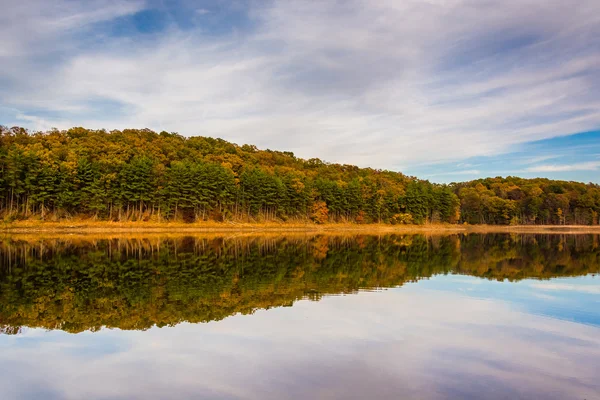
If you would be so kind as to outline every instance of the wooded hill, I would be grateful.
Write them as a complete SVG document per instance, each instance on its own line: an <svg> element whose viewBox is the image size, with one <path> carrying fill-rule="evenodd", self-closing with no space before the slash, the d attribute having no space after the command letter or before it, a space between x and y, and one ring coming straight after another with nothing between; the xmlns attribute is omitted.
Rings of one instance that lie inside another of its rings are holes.
<svg viewBox="0 0 600 400"><path fill-rule="evenodd" d="M252 145L237 145L224 140L205 137L184 137L175 133L136 130L110 131L79 128L31 133L24 129L0 127L0 217L6 222L29 218L56 220L78 217L118 221L145 220L149 221L178 220L189 222L205 220L266 221L312 221L316 223L339 222L409 224L435 223L540 224L597 224L600 207L600 185L542 179L490 178L447 185L436 184L391 171L328 163L315 158L307 160L295 157L293 153L258 149Z"/></svg>

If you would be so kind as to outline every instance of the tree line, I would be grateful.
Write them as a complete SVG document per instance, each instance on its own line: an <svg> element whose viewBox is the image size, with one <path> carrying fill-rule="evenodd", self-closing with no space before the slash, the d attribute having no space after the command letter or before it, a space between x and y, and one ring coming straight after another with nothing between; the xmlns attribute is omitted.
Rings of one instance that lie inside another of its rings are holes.
<svg viewBox="0 0 600 400"><path fill-rule="evenodd" d="M18 127L9 128L0 126L0 215L5 222L28 218L58 220L78 217L117 221L153 221L176 220L188 222L199 221L296 221L410 224L434 223L543 224L597 224L600 207L600 189L598 185L540 179L494 178L447 185L437 184L391 171L328 163L315 158L306 160L284 151L260 150L252 145L237 145L224 140L205 137L184 137L175 133L131 129L110 131L79 128L34 133Z"/></svg>

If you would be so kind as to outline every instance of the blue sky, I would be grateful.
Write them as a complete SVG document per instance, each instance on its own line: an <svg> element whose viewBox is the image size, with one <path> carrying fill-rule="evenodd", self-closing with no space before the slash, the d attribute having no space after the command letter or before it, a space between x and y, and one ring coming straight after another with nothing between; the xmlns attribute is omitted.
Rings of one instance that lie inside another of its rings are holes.
<svg viewBox="0 0 600 400"><path fill-rule="evenodd" d="M540 177L550 177L556 179L600 183L600 177L598 172L600 168L600 131L592 131L526 143L513 146L510 151L504 154L466 158L458 161L444 162L437 164L422 163L409 166L404 172L421 178L444 183L463 181L482 177L511 176L517 176L529 178Z"/></svg>
<svg viewBox="0 0 600 400"><path fill-rule="evenodd" d="M187 136L206 135L271 149L290 150L302 157L318 157L328 161L391 169L442 183L488 176L513 175L600 182L600 2L593 0L433 0L381 1L229 0L180 1L126 0L0 0L0 124L24 126L33 130L78 126L113 129L129 127L176 131Z"/></svg>

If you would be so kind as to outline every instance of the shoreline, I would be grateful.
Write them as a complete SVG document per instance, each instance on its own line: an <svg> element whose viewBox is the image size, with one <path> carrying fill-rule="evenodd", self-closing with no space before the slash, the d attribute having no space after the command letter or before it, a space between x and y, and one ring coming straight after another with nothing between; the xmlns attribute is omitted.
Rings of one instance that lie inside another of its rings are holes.
<svg viewBox="0 0 600 400"><path fill-rule="evenodd" d="M512 226L502 225L463 225L441 224L407 225L371 224L337 223L322 224L283 222L248 223L218 222L185 223L175 222L124 222L90 221L74 221L47 222L37 221L21 221L0 226L0 232L4 234L69 233L85 234L90 233L104 233L108 234L123 233L155 233L178 234L207 233L257 233L266 232L277 233L294 232L317 233L395 233L424 233L429 234L440 233L444 234L461 233L526 233L589 234L600 233L600 225L516 225Z"/></svg>

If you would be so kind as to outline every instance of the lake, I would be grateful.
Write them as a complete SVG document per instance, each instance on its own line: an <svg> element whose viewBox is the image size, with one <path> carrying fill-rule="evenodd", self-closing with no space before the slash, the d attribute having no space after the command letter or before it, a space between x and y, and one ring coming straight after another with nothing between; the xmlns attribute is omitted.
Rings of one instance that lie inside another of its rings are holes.
<svg viewBox="0 0 600 400"><path fill-rule="evenodd" d="M343 235L277 234L274 235L136 236L129 237L69 236L44 238L7 236L0 241L0 385L3 399L370 399L600 399L600 239L599 235L519 234L395 235Z"/></svg>

